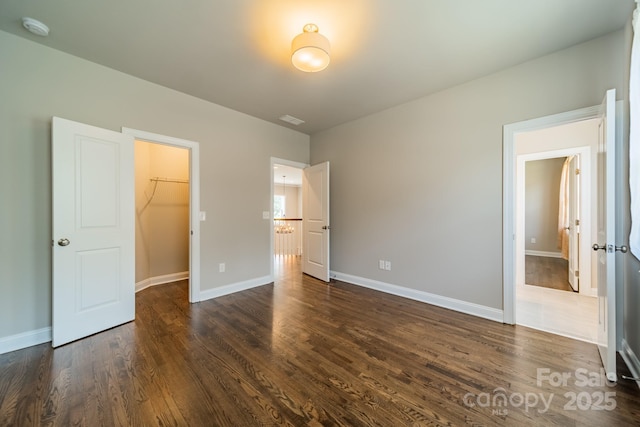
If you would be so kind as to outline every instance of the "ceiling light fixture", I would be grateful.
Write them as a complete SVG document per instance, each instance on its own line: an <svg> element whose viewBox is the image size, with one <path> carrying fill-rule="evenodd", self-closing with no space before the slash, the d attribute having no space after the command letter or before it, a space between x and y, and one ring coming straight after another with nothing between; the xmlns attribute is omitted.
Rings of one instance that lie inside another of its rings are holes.
<svg viewBox="0 0 640 427"><path fill-rule="evenodd" d="M48 36L50 30L49 30L48 26L41 22L32 18L28 17L22 17L22 23L25 29L36 35L45 37Z"/></svg>
<svg viewBox="0 0 640 427"><path fill-rule="evenodd" d="M330 44L327 38L318 33L318 27L314 24L308 24L303 27L303 32L295 37L292 42L292 55L291 59L294 66L298 69L305 72L317 72L323 70L329 65L330 59Z"/></svg>

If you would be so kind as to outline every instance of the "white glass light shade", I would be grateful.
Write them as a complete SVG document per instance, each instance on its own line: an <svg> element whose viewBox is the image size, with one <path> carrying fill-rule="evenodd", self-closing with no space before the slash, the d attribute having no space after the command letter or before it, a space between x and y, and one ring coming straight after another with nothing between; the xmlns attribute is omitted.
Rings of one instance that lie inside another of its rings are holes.
<svg viewBox="0 0 640 427"><path fill-rule="evenodd" d="M292 62L295 67L304 72L317 72L323 70L329 65L330 59L330 45L327 38L318 33L318 28L313 24L308 24L303 28L304 32L296 36L292 42Z"/></svg>

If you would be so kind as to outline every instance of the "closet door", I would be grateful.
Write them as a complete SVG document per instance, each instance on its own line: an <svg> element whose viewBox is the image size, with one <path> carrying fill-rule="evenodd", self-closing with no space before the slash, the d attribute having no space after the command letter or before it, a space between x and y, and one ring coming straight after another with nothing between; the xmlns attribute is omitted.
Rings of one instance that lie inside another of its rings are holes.
<svg viewBox="0 0 640 427"><path fill-rule="evenodd" d="M54 117L52 132L52 164L53 222L52 226L53 304L53 346L56 347L132 320L135 316L134 177L134 145L132 136Z"/></svg>

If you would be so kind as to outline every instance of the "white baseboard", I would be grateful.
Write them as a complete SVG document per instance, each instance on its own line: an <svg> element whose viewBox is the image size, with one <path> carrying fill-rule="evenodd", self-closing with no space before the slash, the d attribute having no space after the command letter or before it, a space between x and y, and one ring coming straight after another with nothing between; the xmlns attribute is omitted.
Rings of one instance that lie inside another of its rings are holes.
<svg viewBox="0 0 640 427"><path fill-rule="evenodd" d="M200 291L200 296L199 301L203 301L250 289L256 287L268 284L273 282L273 277L269 276L263 276L263 277L252 279L245 281L227 285L221 287L210 289Z"/></svg>
<svg viewBox="0 0 640 427"><path fill-rule="evenodd" d="M332 271L330 276L338 280L365 287L379 291L407 298L429 304L468 314L502 323L504 315L502 310L468 302L425 292L378 281L342 273Z"/></svg>
<svg viewBox="0 0 640 427"><path fill-rule="evenodd" d="M525 250L525 255L556 258L562 258L562 254L559 252L542 251L530 250Z"/></svg>
<svg viewBox="0 0 640 427"><path fill-rule="evenodd" d="M637 356L634 352L630 347L625 339L622 339L622 351L620 351L621 356L628 368L634 378L640 378L640 361ZM640 389L640 381L635 381L638 386Z"/></svg>
<svg viewBox="0 0 640 427"><path fill-rule="evenodd" d="M135 284L135 291L136 293L149 287L173 282L183 280L189 279L189 271L185 271L183 272L173 273L165 275L157 276L145 279Z"/></svg>
<svg viewBox="0 0 640 427"><path fill-rule="evenodd" d="M51 327L47 327L36 330L26 332L6 337L0 338L0 354L6 353L32 346L52 341L52 332Z"/></svg>

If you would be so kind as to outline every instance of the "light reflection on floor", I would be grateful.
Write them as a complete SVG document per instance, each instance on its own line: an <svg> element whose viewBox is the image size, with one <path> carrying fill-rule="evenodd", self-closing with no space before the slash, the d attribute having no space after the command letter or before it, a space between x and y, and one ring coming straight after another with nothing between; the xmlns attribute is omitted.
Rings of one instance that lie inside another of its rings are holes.
<svg viewBox="0 0 640 427"><path fill-rule="evenodd" d="M517 324L584 341L596 343L597 338L598 317L597 306L597 298L581 295L576 293L526 285L516 288L516 320Z"/></svg>

